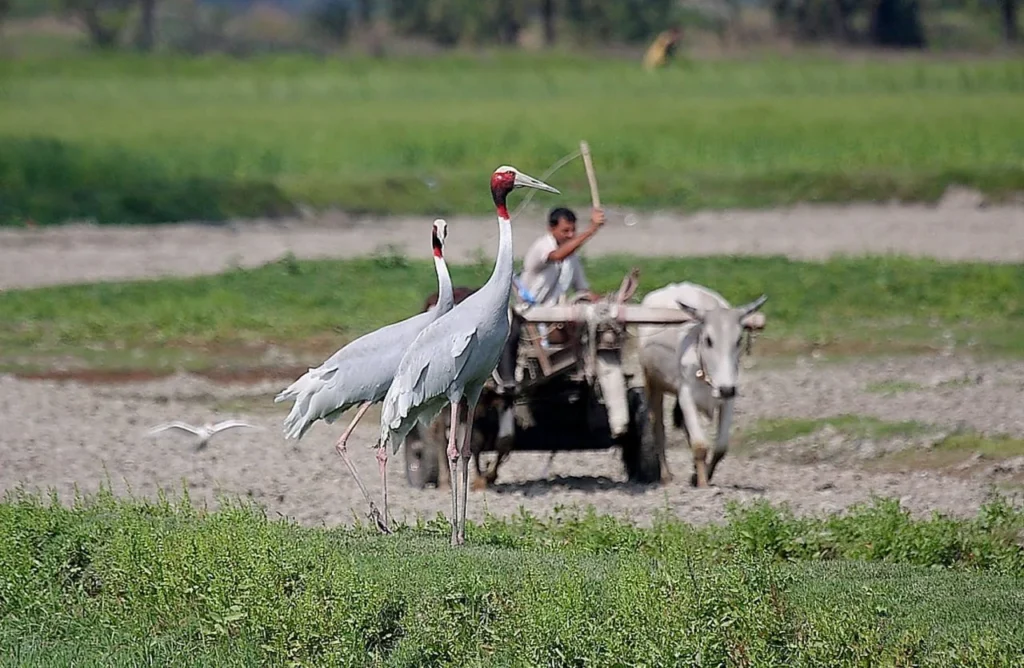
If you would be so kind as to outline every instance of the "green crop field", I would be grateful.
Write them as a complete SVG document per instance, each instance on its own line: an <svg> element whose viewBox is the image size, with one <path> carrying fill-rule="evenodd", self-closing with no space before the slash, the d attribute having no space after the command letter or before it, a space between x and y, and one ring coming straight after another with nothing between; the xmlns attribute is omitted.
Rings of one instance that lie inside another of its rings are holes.
<svg viewBox="0 0 1024 668"><path fill-rule="evenodd" d="M942 61L901 59L853 61L766 58L756 61L686 62L650 76L633 63L614 59L498 54L487 57L450 56L427 59L314 59L282 57L249 60L100 57L0 62L0 220L51 223L74 217L109 222L141 222L287 213L300 204L389 213L488 212L487 176L497 165L513 164L536 176L587 138L592 147L605 201L618 206L690 208L832 200L936 199L950 182L973 186L998 197L1024 188L1024 63L1018 59ZM586 197L586 182L580 169L567 169L552 180L569 196Z"/></svg>
<svg viewBox="0 0 1024 668"><path fill-rule="evenodd" d="M383 254L371 258L339 261L279 261L260 268L202 277L41 288L0 293L0 367L44 366L52 357L74 355L92 365L107 367L175 367L193 355L192 368L253 358L252 351L268 344L325 355L352 338L417 312L436 285L435 269L427 262ZM947 344L970 345L973 353L1021 354L1021 340L1016 334L1024 320L1024 267L1018 264L951 263L893 257L835 259L825 262L800 262L777 258L657 258L606 257L588 261L588 273L596 290L613 291L631 266L641 266L646 286L660 286L682 277L715 287L736 304L751 300L763 293L770 297L763 310L770 324L758 344L758 354L793 353L816 347L842 354L940 349ZM489 262L451 267L455 285L481 286L492 270Z"/></svg>
<svg viewBox="0 0 1024 668"><path fill-rule="evenodd" d="M382 538L361 529L312 529L265 517L257 508L226 501L216 513L197 510L187 500L154 502L119 500L103 492L70 508L25 495L10 494L0 507L0 651L10 666L104 665L206 665L540 666L597 665L918 666L925 665L1010 666L1024 644L1024 552L1016 542L1024 516L996 498L971 519L912 519L891 500L855 508L845 517L799 519L764 503L732 508L724 525L697 529L665 515L649 530L593 514L563 514L542 522L527 516L469 526L467 549L448 550L445 523L439 518Z"/></svg>

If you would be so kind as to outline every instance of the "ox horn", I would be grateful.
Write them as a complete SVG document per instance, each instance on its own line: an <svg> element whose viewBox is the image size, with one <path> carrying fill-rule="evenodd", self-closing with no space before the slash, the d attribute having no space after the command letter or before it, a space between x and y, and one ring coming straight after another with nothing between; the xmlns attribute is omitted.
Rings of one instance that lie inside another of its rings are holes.
<svg viewBox="0 0 1024 668"><path fill-rule="evenodd" d="M679 300L675 300L678 306L692 318L696 321L703 322L704 316L702 311Z"/></svg>
<svg viewBox="0 0 1024 668"><path fill-rule="evenodd" d="M740 311L742 316L748 315L758 310L768 299L767 295L762 294L761 296L752 302L737 308L738 311Z"/></svg>

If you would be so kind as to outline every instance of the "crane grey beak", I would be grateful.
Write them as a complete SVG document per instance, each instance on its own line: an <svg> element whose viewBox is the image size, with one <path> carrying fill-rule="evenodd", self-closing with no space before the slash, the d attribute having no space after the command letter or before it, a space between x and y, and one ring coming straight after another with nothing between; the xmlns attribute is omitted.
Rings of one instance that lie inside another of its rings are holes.
<svg viewBox="0 0 1024 668"><path fill-rule="evenodd" d="M527 187L545 191L557 194L561 194L560 191L545 183L521 172L516 171L515 180L515 187Z"/></svg>

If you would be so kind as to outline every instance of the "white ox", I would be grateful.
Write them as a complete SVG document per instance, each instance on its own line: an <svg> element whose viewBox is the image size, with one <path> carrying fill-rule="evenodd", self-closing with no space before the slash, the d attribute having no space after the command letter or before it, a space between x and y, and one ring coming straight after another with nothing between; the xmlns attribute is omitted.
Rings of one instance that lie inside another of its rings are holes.
<svg viewBox="0 0 1024 668"><path fill-rule="evenodd" d="M678 325L645 325L638 327L638 354L644 377L655 440L661 459L663 479L670 480L665 452L664 395L676 395L675 426L684 428L694 459L694 472L690 483L700 487L707 487L716 467L728 450L729 434L737 388L743 333L765 327L765 316L757 312L767 299L764 295L745 305L734 308L718 293L694 283L684 282L670 284L647 294L641 303L646 306L682 309L691 315L693 321ZM711 462L707 463L709 442L699 418L699 412L712 421L717 413L717 432Z"/></svg>

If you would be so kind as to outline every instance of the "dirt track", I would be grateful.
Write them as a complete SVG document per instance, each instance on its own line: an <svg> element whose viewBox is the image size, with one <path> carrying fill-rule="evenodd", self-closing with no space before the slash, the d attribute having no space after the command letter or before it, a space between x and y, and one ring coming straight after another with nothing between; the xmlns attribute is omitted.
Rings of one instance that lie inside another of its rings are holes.
<svg viewBox="0 0 1024 668"><path fill-rule="evenodd" d="M331 447L341 427L317 425L298 446L281 438L280 422L287 409L270 399L291 378L246 385L218 385L193 377L181 376L143 383L98 386L0 378L0 491L24 483L70 494L74 486L93 490L107 473L115 487L149 495L158 487L179 489L184 478L194 498L212 500L219 493L247 496L308 524L347 522L364 507ZM638 489L625 483L617 451L558 455L545 478L546 454L516 453L502 469L498 488L470 494L470 515L478 519L484 511L507 515L521 506L542 515L559 505L586 504L647 522L652 510L668 507L694 522L720 520L726 500L760 498L789 502L800 512L834 511L877 493L901 497L910 509L971 513L983 501L993 479L986 476L940 476L934 473L870 473L842 463L793 464L775 457L747 458L732 454L721 465L714 490L700 492L689 488L690 459L686 450L677 446L669 453L676 480L665 488ZM608 250L673 254L736 253L783 253L796 257L820 257L836 252L897 252L949 258L1018 261L1024 256L1024 209L946 208L859 207L846 209L799 209L788 212L702 214L684 221L661 219L627 228L613 219L587 250L593 254ZM843 365L805 360L788 369L747 368L743 375L736 427L743 428L759 417L818 417L848 413L935 424L939 432L962 426L1024 437L1024 363L979 363L959 357L934 357ZM0 232L0 288L78 281L215 271L232 264L259 264L291 250L301 257L353 255L413 235L411 221L350 227L323 225L237 227L235 231L200 226L154 230L61 230ZM142 434L150 425L176 418L197 422L231 416L257 421L264 432L233 431L214 438L207 450L194 452L185 440L168 435L150 439ZM390 465L394 514L406 518L449 511L449 497L435 490L415 491L405 485L401 452ZM457 256L493 246L493 223L452 220L450 246ZM369 413L350 447L370 489L377 493L376 467L366 437L374 431L376 413ZM868 390L871 383L912 380L920 386L888 395ZM520 225L517 237L520 252L530 236Z"/></svg>
<svg viewBox="0 0 1024 668"><path fill-rule="evenodd" d="M585 246L585 254L623 253L672 256L726 254L786 255L793 258L822 259L834 254L895 253L952 260L1021 261L1024 257L1024 206L974 208L970 194L951 194L938 206L895 206L799 207L769 211L704 212L689 216L666 214L638 215L634 226L626 227L623 212L609 211L606 227ZM300 258L338 258L371 254L393 244L412 256L427 257L431 217L356 220L339 213L313 220L255 221L222 225L184 225L138 228L119 228L73 225L64 228L0 229L0 289L73 282L216 273L235 266L252 267L274 260L290 252ZM447 255L454 263L474 260L481 255L492 258L497 243L493 218L450 218ZM531 240L544 229L545 211L533 202L514 223L518 258Z"/></svg>

